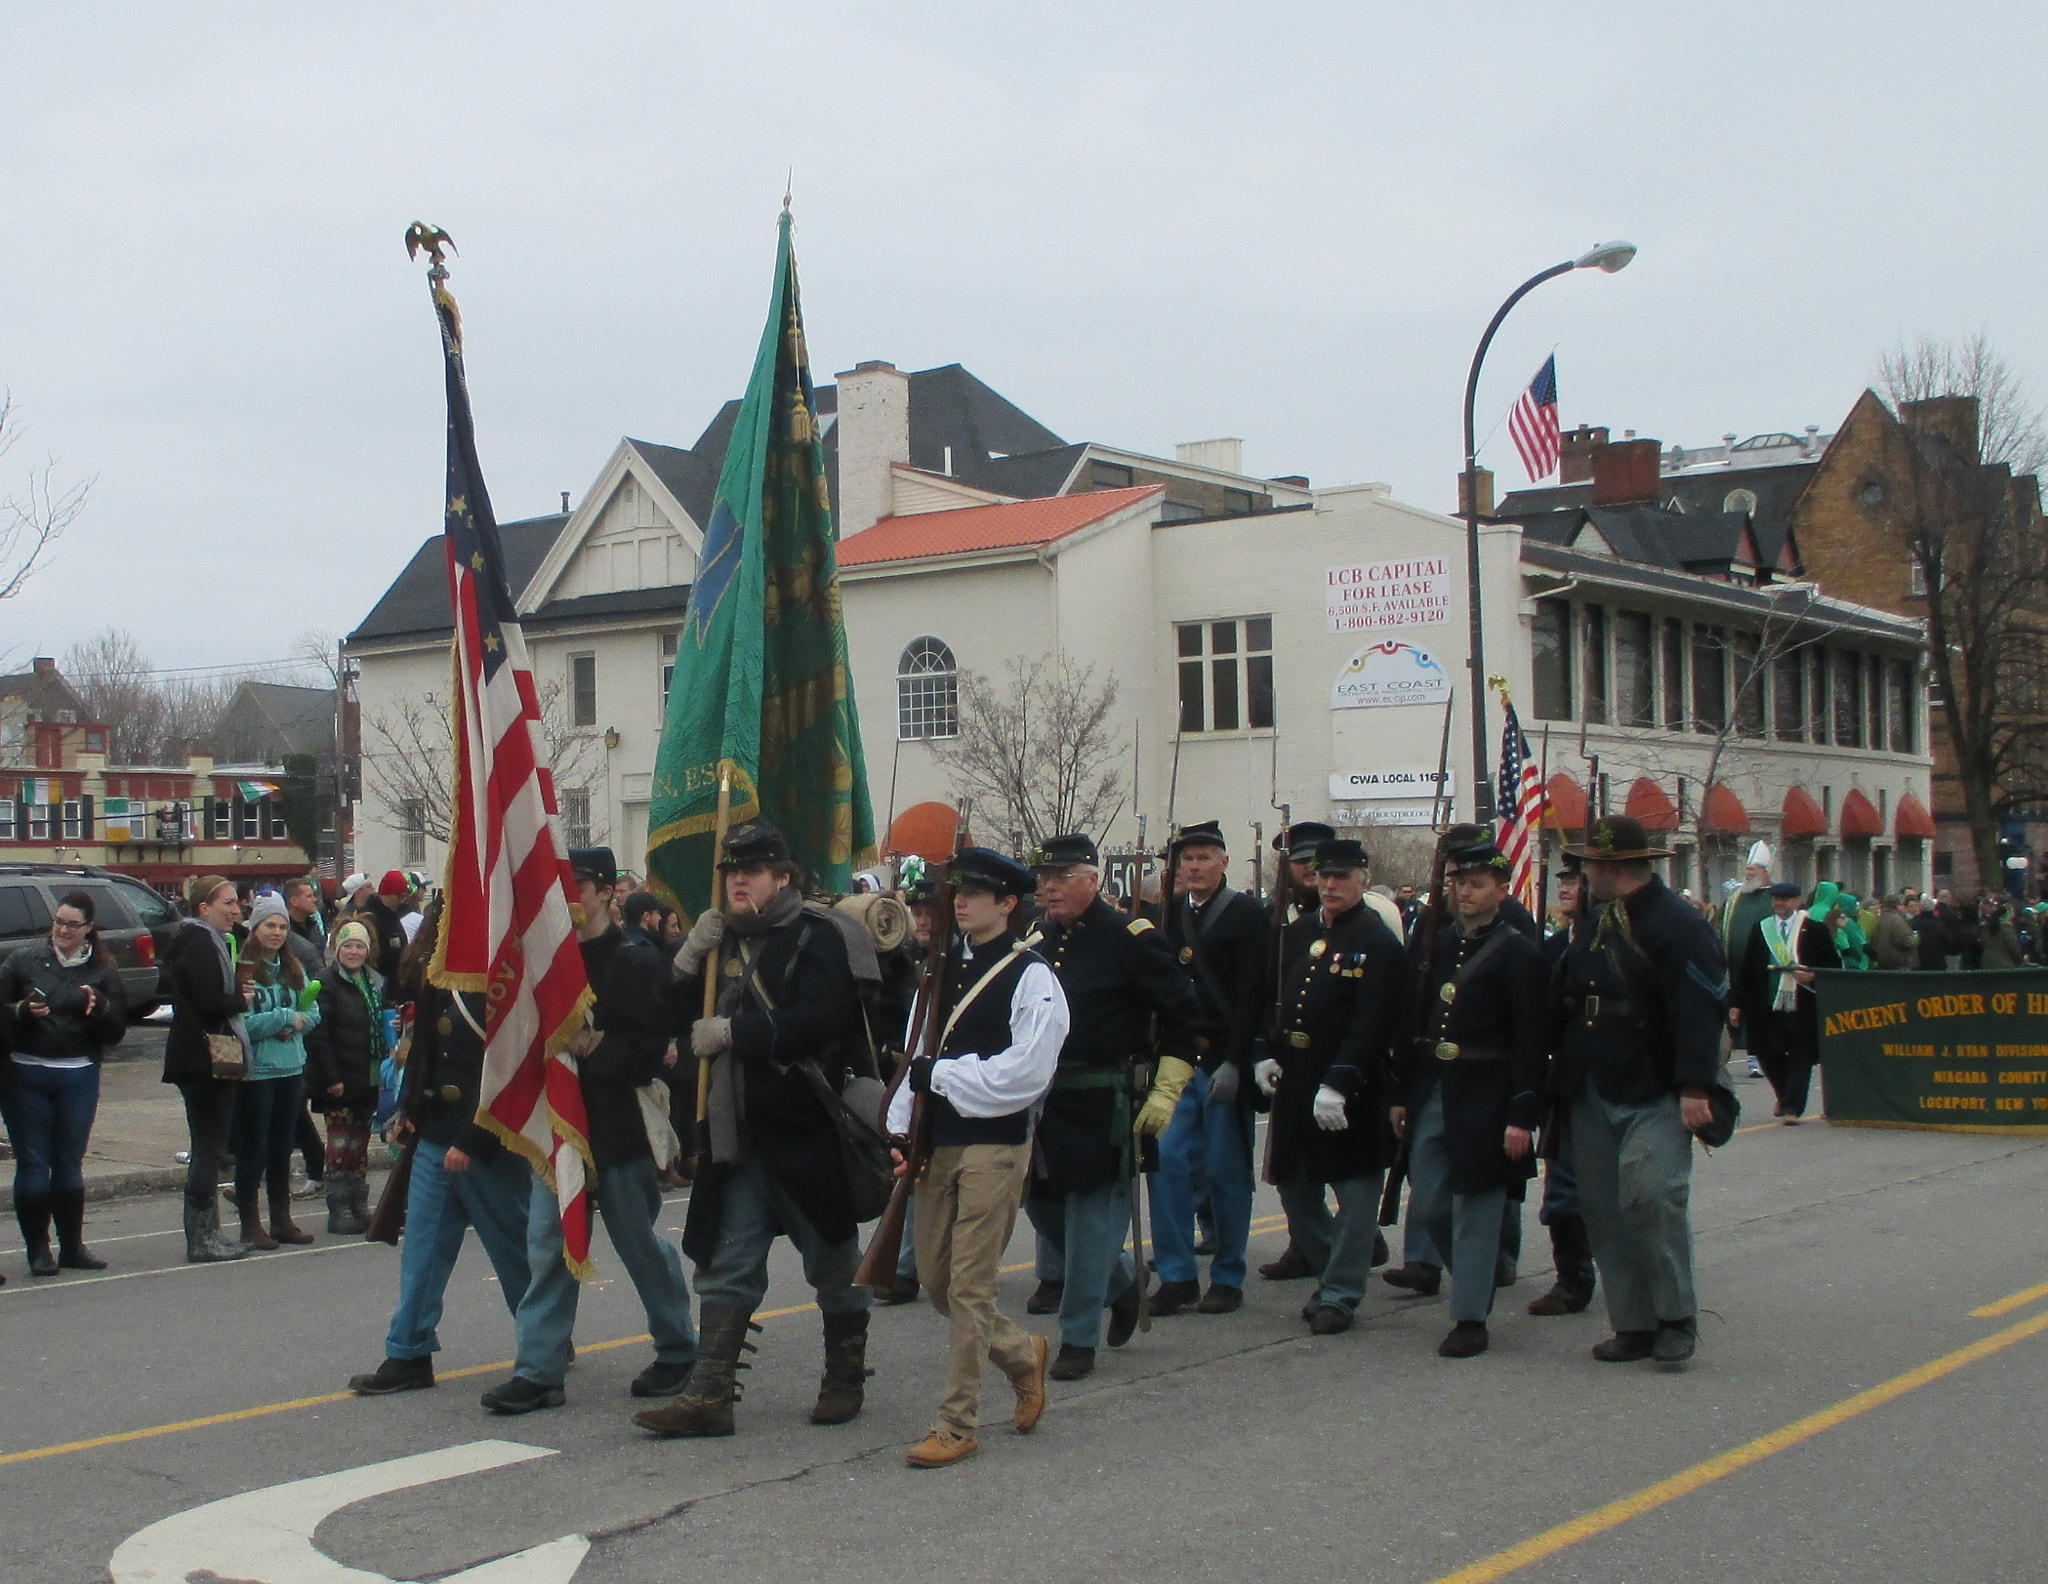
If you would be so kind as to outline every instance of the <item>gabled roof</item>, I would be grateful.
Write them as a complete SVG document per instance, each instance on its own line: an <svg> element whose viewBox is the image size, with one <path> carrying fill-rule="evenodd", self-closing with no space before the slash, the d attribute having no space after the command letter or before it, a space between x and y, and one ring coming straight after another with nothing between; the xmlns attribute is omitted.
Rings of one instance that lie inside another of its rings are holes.
<svg viewBox="0 0 2048 1584"><path fill-rule="evenodd" d="M1001 549L1040 547L1053 543L1164 493L1157 485L1024 500L1002 504L886 518L874 526L839 543L836 562L843 568Z"/></svg>
<svg viewBox="0 0 2048 1584"><path fill-rule="evenodd" d="M245 680L211 728L214 751L225 758L265 763L277 763L287 754L332 754L336 727L336 699L334 689Z"/></svg>
<svg viewBox="0 0 2048 1584"><path fill-rule="evenodd" d="M444 538L438 533L426 540L358 628L349 635L348 643L448 632L450 628ZM528 582L570 518L560 513L499 525L509 585L516 591Z"/></svg>
<svg viewBox="0 0 2048 1584"><path fill-rule="evenodd" d="M635 449L676 499L700 531L707 526L715 494L719 468L722 464L723 447L715 460L701 452L630 438L627 443Z"/></svg>

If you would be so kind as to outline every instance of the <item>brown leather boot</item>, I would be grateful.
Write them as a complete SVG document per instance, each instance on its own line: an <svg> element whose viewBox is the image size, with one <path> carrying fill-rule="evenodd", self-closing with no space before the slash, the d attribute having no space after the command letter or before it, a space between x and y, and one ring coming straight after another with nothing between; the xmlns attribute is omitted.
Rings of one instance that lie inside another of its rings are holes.
<svg viewBox="0 0 2048 1584"><path fill-rule="evenodd" d="M819 1394L810 1416L817 1424L839 1424L848 1422L858 1415L864 1403L865 1355L869 1316L866 1310L849 1313L836 1313L823 1316L825 1359Z"/></svg>
<svg viewBox="0 0 2048 1584"><path fill-rule="evenodd" d="M746 1339L751 1320L751 1311L734 1306L706 1303L701 1309L698 1355L683 1393L664 1408L642 1410L633 1416L633 1423L663 1437L709 1437L733 1435L735 1428L733 1405L739 1395L734 1372L747 1367L740 1359L741 1351L753 1349Z"/></svg>
<svg viewBox="0 0 2048 1584"><path fill-rule="evenodd" d="M310 1244L315 1241L313 1235L297 1227L291 1217L291 1200L288 1195L283 1197L272 1197L269 1202L271 1235L281 1244Z"/></svg>
<svg viewBox="0 0 2048 1584"><path fill-rule="evenodd" d="M247 1199L237 1199L237 1205L241 1226L241 1241L248 1248L260 1251L275 1250L280 1244L265 1229L254 1197Z"/></svg>

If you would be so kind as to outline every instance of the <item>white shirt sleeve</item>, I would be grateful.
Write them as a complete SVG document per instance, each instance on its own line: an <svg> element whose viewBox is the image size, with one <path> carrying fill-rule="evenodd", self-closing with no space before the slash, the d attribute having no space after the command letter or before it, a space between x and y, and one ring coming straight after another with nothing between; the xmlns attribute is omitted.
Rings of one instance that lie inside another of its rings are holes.
<svg viewBox="0 0 2048 1584"><path fill-rule="evenodd" d="M1010 1016L1011 1045L991 1054L965 1053L939 1061L934 1067L932 1085L963 1117L984 1118L1007 1115L1036 1105L1050 1089L1059 1054L1069 1028L1070 1014L1064 993L1048 965L1036 961L1026 965L1013 993Z"/></svg>

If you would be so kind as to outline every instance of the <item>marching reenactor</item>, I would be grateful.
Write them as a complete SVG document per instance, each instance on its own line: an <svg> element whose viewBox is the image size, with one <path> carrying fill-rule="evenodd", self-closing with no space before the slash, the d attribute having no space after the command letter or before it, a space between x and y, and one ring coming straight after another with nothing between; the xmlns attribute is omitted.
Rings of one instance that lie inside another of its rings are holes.
<svg viewBox="0 0 2048 1584"><path fill-rule="evenodd" d="M820 1085L841 1091L854 1071L868 1071L859 994L844 935L831 919L806 911L799 867L785 837L766 821L755 821L729 831L718 863L726 885L726 907L700 914L674 961L679 987L701 1008L703 974L714 952L725 947L715 1014L697 1019L689 1031L692 1053L711 1065L707 1124L710 1164L695 1180L683 1242L697 1269L701 1321L698 1359L680 1396L668 1406L635 1414L635 1424L665 1436L720 1436L734 1433L735 1375L752 1317L768 1288L767 1258L777 1235L786 1235L798 1250L822 1316L826 1363L811 1420L828 1425L850 1421L863 1406L870 1293L854 1284L861 1253L847 1169Z"/></svg>
<svg viewBox="0 0 2048 1584"><path fill-rule="evenodd" d="M998 1271L1022 1200L1030 1162L1032 1118L1051 1085L1068 1028L1067 999L1046 961L1017 936L1013 923L1022 898L1034 888L1030 870L990 849L966 848L952 858L953 909L961 932L934 1016L939 1033L936 1053L917 1056L892 1100L886 1130L897 1140L909 1135L914 1094L927 1095L930 1153L915 1192L917 1270L933 1307L951 1320L951 1349L944 1397L929 1435L905 1455L912 1467L944 1467L976 1454L981 1375L990 1360L1009 1378L1017 1399L1012 1423L1021 1434L1034 1428L1045 1404L1047 1341L1025 1332L997 1309Z"/></svg>
<svg viewBox="0 0 2048 1584"><path fill-rule="evenodd" d="M1286 886L1275 891L1268 901L1268 931L1283 930L1290 921L1315 912L1321 906L1316 884L1315 853L1322 843L1335 838L1334 828L1319 822L1298 821L1281 830L1273 839L1274 851L1286 854ZM1308 1279L1316 1272L1291 1239L1278 1257L1259 1266L1261 1278L1276 1281ZM1268 978L1276 972L1278 965L1268 962Z"/></svg>
<svg viewBox="0 0 2048 1584"><path fill-rule="evenodd" d="M1588 1307L1596 1289L1596 1270L1579 1200L1568 1129L1559 1129L1561 1136L1544 1163L1540 1219L1550 1233L1555 1273L1552 1287L1527 1305L1531 1315L1554 1316L1579 1313ZM1547 971L1553 976L1577 933L1587 927L1584 876L1574 861L1568 860L1557 877L1559 929L1544 942Z"/></svg>
<svg viewBox="0 0 2048 1584"><path fill-rule="evenodd" d="M1683 1362L1697 1349L1697 1311L1689 1205L1692 1135L1717 1129L1711 1091L1721 1081L1724 965L1718 937L1702 915L1653 873L1651 862L1670 854L1651 845L1642 824L1623 815L1596 819L1586 844L1566 851L1582 860L1597 918L1567 950L1554 987L1563 1028L1552 1078L1558 1093L1570 1100L1569 1127L1580 1199L1615 1334L1592 1349L1597 1360Z"/></svg>
<svg viewBox="0 0 2048 1584"><path fill-rule="evenodd" d="M578 929L581 955L595 997L591 1025L574 1044L595 1172L590 1195L621 1263L641 1300L657 1354L631 1385L635 1397L668 1396L681 1388L697 1356L689 1293L676 1249L657 1229L663 1194L638 1091L660 1075L674 1029L667 968L658 949L642 935L631 942L610 914L619 875L609 848L586 848L568 852L583 917ZM517 1345L513 1377L483 1394L482 1405L498 1414L519 1414L562 1405L581 1285L563 1259L563 1233L557 1196L542 1183L530 1194L527 1239L530 1279L516 1313Z"/></svg>
<svg viewBox="0 0 2048 1584"><path fill-rule="evenodd" d="M1372 1267L1385 1150L1389 1045L1408 1012L1414 975L1398 939L1363 901L1368 854L1357 840L1332 838L1321 843L1315 857L1320 906L1287 926L1280 988L1280 1041L1254 1070L1261 1091L1272 1098L1271 1164L1294 1248L1319 1282L1303 1312L1313 1334L1330 1335L1349 1329ZM1334 1189L1339 1209L1333 1217L1324 1199Z"/></svg>
<svg viewBox="0 0 2048 1584"><path fill-rule="evenodd" d="M1484 839L1447 853L1446 873L1456 916L1440 933L1429 976L1421 988L1429 1019L1425 1038L1405 1045L1397 1062L1402 1100L1391 1112L1396 1133L1409 1137L1410 1217L1450 1259L1453 1329L1438 1348L1444 1357L1467 1358L1486 1351L1506 1204L1535 1171L1533 1136L1541 1121L1548 1039L1548 976L1543 953L1502 914L1510 889L1510 862L1493 841Z"/></svg>
<svg viewBox="0 0 2048 1584"><path fill-rule="evenodd" d="M1035 859L1045 956L1067 997L1072 1020L1038 1132L1026 1208L1035 1229L1062 1257L1064 1274L1060 1306L1061 1347L1050 1373L1055 1380L1075 1380L1092 1372L1107 1307L1109 1346L1122 1347L1136 1329L1147 1278L1120 1247L1136 1213L1134 1174L1141 1170L1140 1142L1164 1132L1195 1069L1197 1006L1192 986L1155 925L1116 911L1102 898L1099 850L1086 834L1050 837ZM1157 1020L1156 1071L1149 1077Z"/></svg>
<svg viewBox="0 0 2048 1584"><path fill-rule="evenodd" d="M1205 1313L1228 1313L1241 1307L1254 1189L1251 1069L1263 1011L1268 924L1266 912L1250 897L1227 886L1228 853L1219 822L1210 821L1182 828L1169 848L1175 883L1164 933L1193 982L1200 1011L1199 1069L1182 1094L1159 1145L1160 1168L1152 1183L1152 1240L1161 1284L1150 1300L1154 1315L1170 1315L1193 1305ZM1206 1182L1216 1232L1209 1291L1204 1295L1197 1279L1195 1237L1197 1182Z"/></svg>
<svg viewBox="0 0 2048 1584"><path fill-rule="evenodd" d="M1761 1066L1776 1095L1775 1115L1791 1126L1802 1120L1818 1049L1819 1025L1814 970L1841 967L1841 959L1830 931L1799 906L1800 887L1787 880L1769 887L1770 911L1736 941L1730 1026L1747 1036L1748 1048Z"/></svg>

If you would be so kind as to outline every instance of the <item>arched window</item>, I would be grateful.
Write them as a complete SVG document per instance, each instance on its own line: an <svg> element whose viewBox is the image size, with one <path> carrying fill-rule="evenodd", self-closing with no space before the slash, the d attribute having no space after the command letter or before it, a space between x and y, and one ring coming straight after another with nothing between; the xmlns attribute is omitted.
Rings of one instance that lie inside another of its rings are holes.
<svg viewBox="0 0 2048 1584"><path fill-rule="evenodd" d="M897 741L906 742L961 736L961 669L952 662L952 651L934 637L913 637L897 664Z"/></svg>
<svg viewBox="0 0 2048 1584"><path fill-rule="evenodd" d="M951 650L936 637L926 636L911 641L900 658L898 672L899 740L950 739L958 734L958 669Z"/></svg>

